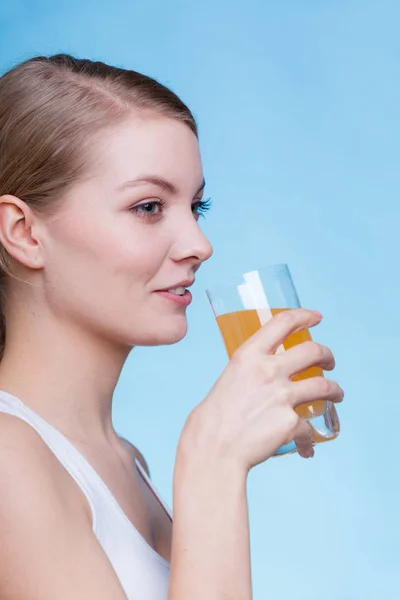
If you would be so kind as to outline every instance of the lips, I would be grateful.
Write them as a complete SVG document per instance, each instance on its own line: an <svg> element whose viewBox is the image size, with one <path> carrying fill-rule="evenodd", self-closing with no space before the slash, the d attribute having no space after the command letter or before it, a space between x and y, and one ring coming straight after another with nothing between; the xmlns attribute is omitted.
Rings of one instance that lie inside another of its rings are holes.
<svg viewBox="0 0 400 600"><path fill-rule="evenodd" d="M192 300L192 296L190 291L184 288L184 294L180 295L170 291L160 291L156 292L157 295L180 307L188 307Z"/></svg>
<svg viewBox="0 0 400 600"><path fill-rule="evenodd" d="M186 289L193 285L193 284L195 280L193 279L188 279L172 285L162 289L156 291L165 292L177 293L177 295L182 295L184 294Z"/></svg>
<svg viewBox="0 0 400 600"><path fill-rule="evenodd" d="M160 296L178 306L182 307L186 307L190 304L192 300L192 296L190 292L187 288L194 284L194 278L182 281L167 288L162 289L155 292Z"/></svg>

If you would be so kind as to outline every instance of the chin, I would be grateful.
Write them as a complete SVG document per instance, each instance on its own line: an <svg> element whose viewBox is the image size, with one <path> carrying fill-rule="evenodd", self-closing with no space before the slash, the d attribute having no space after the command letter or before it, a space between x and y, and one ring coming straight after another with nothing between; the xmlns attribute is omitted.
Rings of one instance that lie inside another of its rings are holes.
<svg viewBox="0 0 400 600"><path fill-rule="evenodd" d="M186 318L181 318L179 319L169 319L167 323L162 324L154 331L149 331L142 335L140 340L136 339L134 345L143 346L148 346L171 345L181 341L186 335L188 327Z"/></svg>

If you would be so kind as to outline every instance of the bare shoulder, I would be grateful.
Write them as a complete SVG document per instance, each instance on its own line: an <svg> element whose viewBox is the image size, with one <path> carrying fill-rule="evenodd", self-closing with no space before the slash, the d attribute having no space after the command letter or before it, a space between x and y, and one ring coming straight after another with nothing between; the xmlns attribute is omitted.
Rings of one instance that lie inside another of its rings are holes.
<svg viewBox="0 0 400 600"><path fill-rule="evenodd" d="M21 466L24 462L31 467L35 465L37 470L42 470L50 466L52 453L51 452L34 428L18 417L4 413L0 413L0 466L3 471L16 471L13 467L17 465ZM35 471L34 476L38 475Z"/></svg>
<svg viewBox="0 0 400 600"><path fill-rule="evenodd" d="M26 510L35 515L45 514L58 504L62 505L64 510L74 519L78 519L84 526L91 527L92 517L91 510L83 493L63 466L33 427L21 419L11 415L0 413L0 507L4 516L17 505L20 512Z"/></svg>
<svg viewBox="0 0 400 600"><path fill-rule="evenodd" d="M81 493L61 464L36 431L27 423L21 419L12 415L0 413L0 462L1 482L8 483L5 490L1 488L1 495L20 493L29 486L47 486L53 488L53 493L57 493L67 503L85 509L85 503Z"/></svg>
<svg viewBox="0 0 400 600"><path fill-rule="evenodd" d="M120 436L119 437L120 439L123 444L124 448L131 454L133 460L136 458L144 469L149 477L150 477L150 473L148 465L143 455L138 449L136 446L135 446L130 442L124 438Z"/></svg>
<svg viewBox="0 0 400 600"><path fill-rule="evenodd" d="M123 600L125 596L117 577L92 530L91 522L84 508L81 491L68 473L32 427L17 417L0 413L0 598L4 600L52 600L56 598L60 600L91 598L98 600Z"/></svg>

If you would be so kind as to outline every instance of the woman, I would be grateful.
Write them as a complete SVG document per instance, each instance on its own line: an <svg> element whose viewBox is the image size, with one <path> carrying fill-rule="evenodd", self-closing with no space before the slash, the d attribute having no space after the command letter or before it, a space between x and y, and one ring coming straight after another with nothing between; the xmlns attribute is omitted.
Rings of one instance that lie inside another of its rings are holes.
<svg viewBox="0 0 400 600"><path fill-rule="evenodd" d="M251 588L246 483L249 468L268 459L279 446L295 438L301 456L313 456L309 430L293 410L299 403L324 398L339 402L344 394L337 384L320 377L293 383L290 376L315 364L331 370L335 362L329 349L311 342L274 356L274 351L291 332L318 324L322 315L303 309L284 312L270 321L237 352L205 400L190 413L180 438L174 473L174 536L169 513L151 484L145 462L139 451L116 433L111 420L112 395L125 360L133 346L171 344L184 338L190 286L200 265L210 257L213 250L196 222L207 206L202 197L204 182L195 122L188 108L171 91L144 75L62 55L31 59L0 77L0 210L2 359L0 365L0 597L4 600L124 600L251 599Z"/></svg>

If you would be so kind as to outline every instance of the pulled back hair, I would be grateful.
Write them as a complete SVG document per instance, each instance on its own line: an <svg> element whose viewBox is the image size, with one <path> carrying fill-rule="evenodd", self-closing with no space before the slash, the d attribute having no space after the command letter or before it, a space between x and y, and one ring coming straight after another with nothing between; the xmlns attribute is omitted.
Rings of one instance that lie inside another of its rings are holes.
<svg viewBox="0 0 400 600"><path fill-rule="evenodd" d="M54 213L69 187L79 180L87 172L90 153L87 151L97 135L107 128L114 126L128 117L129 113L163 115L185 122L197 137L197 127L192 113L176 94L155 80L138 72L110 66L102 62L80 59L62 53L49 57L38 56L21 63L0 77L0 196L8 194L18 197L35 211L44 214ZM6 338L5 305L6 283L9 277L14 277L13 268L15 262L0 243L0 361L3 355Z"/></svg>

